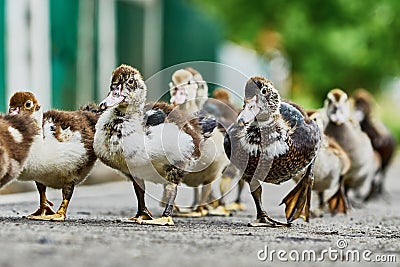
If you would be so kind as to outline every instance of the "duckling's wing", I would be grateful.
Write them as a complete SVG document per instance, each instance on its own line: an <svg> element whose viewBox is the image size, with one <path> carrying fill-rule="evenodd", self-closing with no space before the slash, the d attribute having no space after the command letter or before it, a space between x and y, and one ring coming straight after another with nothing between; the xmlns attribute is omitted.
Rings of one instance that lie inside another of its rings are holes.
<svg viewBox="0 0 400 267"><path fill-rule="evenodd" d="M300 125L304 123L304 116L300 110L296 107L289 103L283 102L281 102L280 108L280 112L285 121L287 121L289 122L291 127L294 127Z"/></svg>
<svg viewBox="0 0 400 267"><path fill-rule="evenodd" d="M232 125L228 127L227 131L224 138L224 149L225 153L229 160L231 159L231 148L230 131L231 133L233 126L234 128L234 124L232 124Z"/></svg>
<svg viewBox="0 0 400 267"><path fill-rule="evenodd" d="M203 105L203 109L207 112L213 115L218 118L221 116L221 112L219 108L216 104L211 102L210 99Z"/></svg>
<svg viewBox="0 0 400 267"><path fill-rule="evenodd" d="M207 114L204 110L200 110L193 115L196 117L197 117L198 122L202 129L202 135L206 137L208 137L214 130L218 125L217 120L216 118Z"/></svg>
<svg viewBox="0 0 400 267"><path fill-rule="evenodd" d="M165 122L167 115L163 110L159 109L155 109L155 110L152 109L145 112L144 116L144 120L145 124L147 127L151 126L155 126Z"/></svg>

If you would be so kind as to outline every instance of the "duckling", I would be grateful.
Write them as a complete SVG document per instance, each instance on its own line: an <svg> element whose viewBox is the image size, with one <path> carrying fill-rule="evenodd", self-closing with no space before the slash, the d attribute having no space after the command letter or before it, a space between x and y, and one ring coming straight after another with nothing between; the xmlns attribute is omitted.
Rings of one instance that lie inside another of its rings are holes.
<svg viewBox="0 0 400 267"><path fill-rule="evenodd" d="M19 176L22 171L27 158L30 152L34 137L38 134L39 130L34 121L30 118L24 116L18 115L13 116L9 115L0 115L0 188L15 180Z"/></svg>
<svg viewBox="0 0 400 267"><path fill-rule="evenodd" d="M225 154L223 146L223 142L224 134L216 127L210 137L201 146L201 152L202 156L196 162L197 166L193 169L197 169L197 171L193 171L185 174L183 182L188 185L195 188L195 200L193 206L195 209L194 211L183 215L188 216L200 216L208 214L226 216L231 214L222 206L216 208L205 212L206 205L212 193L212 182L221 177L223 172L229 163L229 161ZM199 107L198 108L197 95L199 80L195 80L194 75L200 76L196 79L202 79L201 74L193 69L180 69L173 73L170 85L171 102L178 106L179 109L185 112L189 115L197 114L197 116L207 116L206 112ZM201 197L199 198L198 186L203 185ZM202 100L206 99L209 97L202 95Z"/></svg>
<svg viewBox="0 0 400 267"><path fill-rule="evenodd" d="M367 134L371 141L373 148L379 155L381 159L381 164L377 174L372 180L370 190L365 200L367 201L376 197L383 193L383 185L386 175L387 170L393 158L394 153L396 149L396 142L394 137L390 131L385 126L382 122L373 117L372 110L373 112L373 104L374 100L372 95L364 89L358 89L353 93L352 97L354 104L354 117L360 124L362 130Z"/></svg>
<svg viewBox="0 0 400 267"><path fill-rule="evenodd" d="M378 163L375 157L371 142L367 135L362 130L358 123L351 118L351 112L349 99L347 94L342 89L332 89L327 95L324 105L324 109L329 120L325 130L325 134L335 139L348 155L351 163L350 169L341 178L341 185L335 195L328 200L331 212L333 213L340 212L346 213L349 207L347 192L351 189L357 192L367 179L372 179L378 167Z"/></svg>
<svg viewBox="0 0 400 267"><path fill-rule="evenodd" d="M317 124L308 118L307 114L295 103L281 101L280 95L271 82L263 77L256 76L249 79L245 87L245 99L243 109L237 118L237 122L228 128L224 144L226 152L231 161L242 173L242 179L249 183L253 199L255 203L257 214L257 219L255 223L250 223L249 226L290 226L292 221L300 217L307 221L309 220L309 212L313 175L313 165L321 140L321 135ZM278 222L272 219L262 207L262 191L261 182L278 184L292 179L304 171L303 177L296 186L282 201L286 206L285 210L287 223Z"/></svg>
<svg viewBox="0 0 400 267"><path fill-rule="evenodd" d="M152 107L145 107L147 88L139 71L131 66L122 64L113 71L111 79L110 91L108 95L100 105L104 110L96 125L94 148L97 156L105 164L119 171L132 181L138 202L138 211L136 215L128 220L142 224L165 225L174 225L172 218L173 205L176 197L178 185L183 181L186 172L190 171L190 166L195 165L195 160L201 156L200 143L205 141L207 134L213 131L213 127L204 127L208 133L204 133L198 118L189 118L183 113L166 103L157 102L149 105ZM155 183L165 184L166 206L160 218L154 219L151 213L147 208L145 202L145 180ZM151 117L154 113L158 114L156 120L151 119L152 125L147 124L144 118Z"/></svg>
<svg viewBox="0 0 400 267"><path fill-rule="evenodd" d="M319 203L318 210L323 211L325 202L324 197L324 192L334 186L339 186L340 177L348 171L350 167L350 160L347 154L339 144L332 138L324 134L324 125L323 116L320 111L314 110L308 110L307 113L310 119L316 121L322 136L321 144L315 159L314 170L314 176L313 191L317 192ZM300 175L295 178L296 181L300 180Z"/></svg>
<svg viewBox="0 0 400 267"><path fill-rule="evenodd" d="M43 113L40 105L34 94L27 92L17 92L10 98L9 105L9 114L20 114L34 120L36 126L39 130L35 137L23 171L17 179L23 181L35 181L40 197L40 202L38 210L27 217L28 219L41 220L64 221L66 217L68 205L72 197L75 186L84 180L90 172L96 160L93 148L93 143L95 128L98 116L92 112L84 111L68 111L50 110ZM54 204L48 200L46 196L46 187L51 187L57 189L61 189L63 199L59 209L55 213L50 207Z"/></svg>

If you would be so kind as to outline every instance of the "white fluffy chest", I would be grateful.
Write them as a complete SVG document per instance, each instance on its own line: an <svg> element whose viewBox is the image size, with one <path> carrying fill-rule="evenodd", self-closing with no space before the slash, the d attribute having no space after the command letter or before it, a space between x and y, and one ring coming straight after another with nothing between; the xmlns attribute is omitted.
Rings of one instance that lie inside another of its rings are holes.
<svg viewBox="0 0 400 267"><path fill-rule="evenodd" d="M165 123L150 128L148 133L140 132L135 132L128 136L123 140L124 154L127 159L135 161L137 165L145 164L146 161L160 161L173 164L175 162L188 160L191 156L194 148L192 137L180 130L175 124L169 123Z"/></svg>
<svg viewBox="0 0 400 267"><path fill-rule="evenodd" d="M71 132L71 138L65 142L60 142L51 134L47 135L46 134L44 140L41 135L36 136L25 164L24 171L18 179L23 180L34 180L39 181L48 186L59 188L64 181L70 179L77 179L76 175L77 169L82 167L87 162L88 158L83 142L81 140L81 134L78 132Z"/></svg>
<svg viewBox="0 0 400 267"><path fill-rule="evenodd" d="M148 133L140 132L133 133L123 140L124 153L126 161L132 174L143 179L157 183L165 182L165 180L161 177L165 175L165 167L168 165L184 164L190 161L194 147L191 136L180 130L175 124L169 123L165 123L150 128Z"/></svg>
<svg viewBox="0 0 400 267"><path fill-rule="evenodd" d="M238 133L238 135L240 144L242 148L252 156L256 156L259 151L264 157L271 159L277 157L286 153L289 149L287 142L286 144L287 136L286 131L283 130L279 131L271 131L268 129L259 128L260 132L256 132L254 128L251 130L246 127Z"/></svg>
<svg viewBox="0 0 400 267"><path fill-rule="evenodd" d="M126 174L130 174L124 157L122 142L123 144L123 139L118 132L113 131L105 125L97 124L94 138L94 142L93 146L96 156L105 164Z"/></svg>

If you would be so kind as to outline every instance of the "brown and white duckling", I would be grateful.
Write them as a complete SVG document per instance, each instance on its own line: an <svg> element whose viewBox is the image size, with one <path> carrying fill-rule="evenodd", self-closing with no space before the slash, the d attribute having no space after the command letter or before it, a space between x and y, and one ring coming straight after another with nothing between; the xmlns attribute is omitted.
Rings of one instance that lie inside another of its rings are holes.
<svg viewBox="0 0 400 267"><path fill-rule="evenodd" d="M298 105L281 101L279 93L274 87L272 82L262 77L251 77L245 87L245 98L243 110L239 115L236 123L229 127L225 139L225 150L232 163L243 173L242 178L250 184L251 193L256 206L257 220L250 226L289 226L292 221L300 217L308 221L313 176L313 162L319 147L321 136L318 126L314 121L309 119L307 115ZM304 171L303 178L289 194L281 202L287 204L285 208L287 223L278 222L270 218L262 206L262 191L261 182L279 184L285 181L290 180Z"/></svg>
<svg viewBox="0 0 400 267"><path fill-rule="evenodd" d="M194 166L192 171L185 174L183 182L188 185L195 188L195 200L193 206L195 211L184 216L197 216L206 215L208 212L203 209L207 207L207 204L212 194L212 182L221 177L223 172L230 162L224 152L223 144L224 134L216 127L211 135L211 137L201 144L201 156L196 162L196 166ZM170 85L171 102L178 106L179 109L187 113L188 116L203 116L207 117L208 114L197 105L201 103L197 101L197 93L199 89L199 85L200 81L198 79L202 78L200 73L193 69L180 69L173 73ZM220 215L225 216L231 214L222 205L214 209L208 211L213 215ZM202 185L201 197L199 197L198 187ZM203 95L199 98L203 100L209 98ZM197 74L197 80L194 79Z"/></svg>
<svg viewBox="0 0 400 267"><path fill-rule="evenodd" d="M96 160L93 148L93 142L96 122L98 117L94 113L86 111L66 111L52 110L48 111L43 114L41 107L34 94L27 92L17 92L10 98L9 109L9 114L20 114L34 119L36 125L39 129L38 133L35 137L23 171L17 180L24 181L35 181L40 197L40 202L39 209L27 218L38 220L54 220L61 221L65 220L68 206L72 196L75 186L81 182L87 177L93 166ZM56 213L51 209L52 203L46 198L46 187L61 189L63 199L59 208Z"/></svg>
<svg viewBox="0 0 400 267"><path fill-rule="evenodd" d="M362 130L367 134L371 141L373 148L379 155L381 159L381 165L378 171L378 173L372 181L370 191L365 200L369 200L375 198L383 193L383 185L388 167L389 167L396 149L396 140L392 134L383 123L373 116L373 110L374 98L369 92L364 89L358 89L351 95L354 103L354 117L360 124Z"/></svg>
<svg viewBox="0 0 400 267"><path fill-rule="evenodd" d="M27 158L30 152L34 137L38 134L39 130L35 123L32 119L25 116L18 115L14 116L8 115L0 115L0 188L1 188L14 180L19 176L22 171Z"/></svg>
<svg viewBox="0 0 400 267"><path fill-rule="evenodd" d="M319 204L318 209L322 212L325 205L324 192L329 189L340 185L339 183L340 177L344 175L350 168L350 160L347 154L339 144L332 138L324 134L325 125L324 125L323 116L320 111L310 110L306 112L310 118L316 122L322 135L321 144L316 156L314 166L314 176L313 191L317 192ZM295 178L296 181L300 180L300 176Z"/></svg>
<svg viewBox="0 0 400 267"><path fill-rule="evenodd" d="M351 189L357 192L367 179L372 179L379 166L372 147L371 142L367 135L362 131L358 123L351 118L351 110L348 95L343 91L339 89L332 89L327 95L324 105L324 109L329 120L325 130L325 134L335 139L348 155L350 159L351 165L349 171L344 174L341 178L342 185L334 196L328 200L331 212L342 212L346 213L349 207L347 196L347 192Z"/></svg>
<svg viewBox="0 0 400 267"><path fill-rule="evenodd" d="M110 91L108 95L101 105L105 109L96 125L95 143L94 147L97 155L102 162L111 167L118 170L132 181L138 201L138 212L131 220L142 224L173 225L172 214L173 206L177 192L177 187L184 177L194 159L201 156L200 143L205 140L205 134L199 122L196 118L187 119L184 113L165 103L154 103L153 107L145 109L147 88L138 70L128 65L121 65L113 71L111 80ZM161 218L154 219L145 204L145 190L144 181L165 184L166 198L166 206ZM212 132L216 126L215 120L213 127L203 127ZM156 115L156 120L151 116Z"/></svg>

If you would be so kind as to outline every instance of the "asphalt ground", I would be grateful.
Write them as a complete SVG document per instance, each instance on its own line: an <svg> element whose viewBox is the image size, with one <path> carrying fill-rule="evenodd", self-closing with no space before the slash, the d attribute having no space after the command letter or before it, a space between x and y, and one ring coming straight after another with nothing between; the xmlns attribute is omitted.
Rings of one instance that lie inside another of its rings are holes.
<svg viewBox="0 0 400 267"><path fill-rule="evenodd" d="M36 192L0 195L0 267L27 266L186 266L268 266L285 264L315 266L325 265L386 266L400 266L400 159L397 158L388 174L386 186L387 192L384 198L353 209L346 215L340 214L335 216L325 213L323 217L311 219L309 224L297 219L290 228L253 228L246 225L255 218L255 210L247 185L242 195L247 207L246 211L238 212L229 217L174 218L175 226L152 226L127 223L124 219L135 215L137 206L131 183L126 181L76 187L68 212L68 219L64 222L48 222L27 220L24 216L36 210L38 205L38 197ZM263 199L265 208L273 218L284 221L284 207L278 204L296 183L289 181L281 185L264 185ZM163 209L156 200L161 197L162 187L149 184L146 198L149 207L155 216L160 216ZM191 203L192 189L181 187L178 193L177 203L182 205ZM48 197L58 206L61 201L61 191L48 189ZM228 196L228 200L233 200L235 190ZM312 204L315 208L316 196Z"/></svg>

